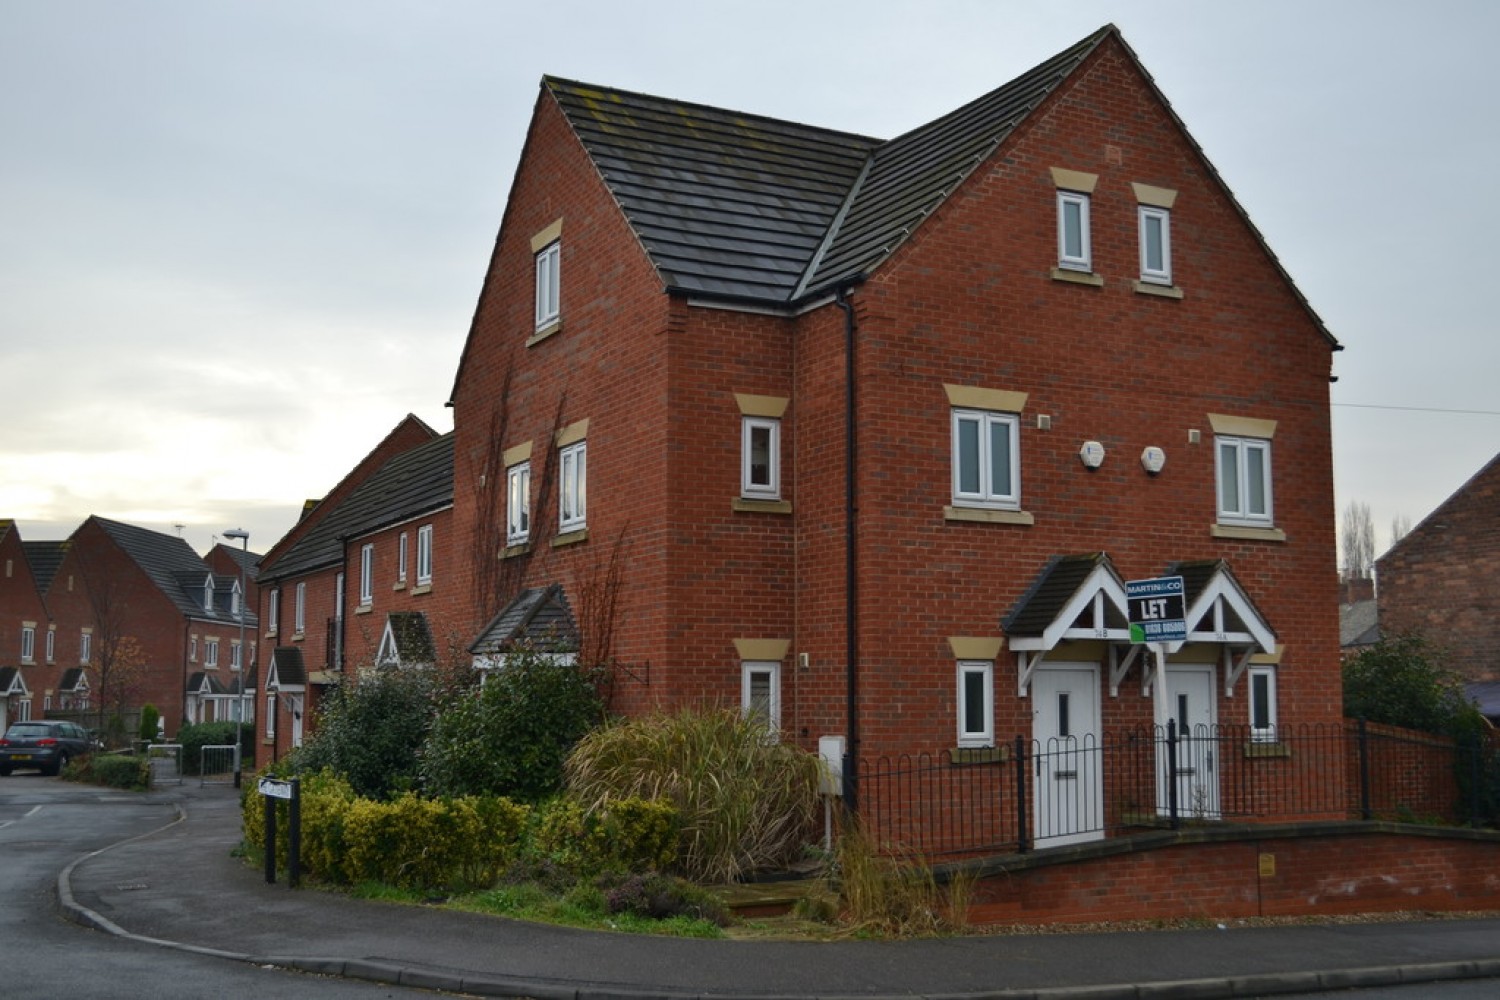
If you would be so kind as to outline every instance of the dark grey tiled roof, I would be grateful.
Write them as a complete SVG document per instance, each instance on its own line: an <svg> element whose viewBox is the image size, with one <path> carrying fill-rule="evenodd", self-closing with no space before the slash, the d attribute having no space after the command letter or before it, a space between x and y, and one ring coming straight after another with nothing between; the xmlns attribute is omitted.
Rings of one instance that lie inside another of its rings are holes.
<svg viewBox="0 0 1500 1000"><path fill-rule="evenodd" d="M470 647L469 652L480 655L501 653L519 642L545 649L561 649L576 650L578 643L576 627L569 603L561 585L555 583L543 588L532 588L522 591L489 623Z"/></svg>
<svg viewBox="0 0 1500 1000"><path fill-rule="evenodd" d="M238 618L223 610L206 611L203 604L203 583L212 574L207 565L182 538L95 516L94 520L125 553L141 568L157 587L184 616L238 623ZM246 618L247 629L258 626L253 611Z"/></svg>
<svg viewBox="0 0 1500 1000"><path fill-rule="evenodd" d="M451 432L395 456L314 525L303 538L269 564L260 566L260 582L265 583L344 562L344 539L363 534L448 506L453 500L453 436Z"/></svg>
<svg viewBox="0 0 1500 1000"><path fill-rule="evenodd" d="M1375 600L1365 600L1347 604L1340 605L1340 639L1342 647L1358 647L1372 645L1380 641L1381 637L1379 625L1378 605Z"/></svg>
<svg viewBox="0 0 1500 1000"><path fill-rule="evenodd" d="M1180 575L1183 579L1185 608L1191 609L1211 581L1220 574L1228 578L1243 597L1246 605L1262 623L1266 620L1234 576L1226 560L1202 560L1196 561L1175 562L1168 565L1163 575L1169 576ZM1224 601L1225 623L1230 631L1249 631L1249 627L1237 611L1234 602Z"/></svg>
<svg viewBox="0 0 1500 1000"><path fill-rule="evenodd" d="M194 694L223 695L232 692L216 676L201 672L197 672L190 675L186 688L187 693Z"/></svg>
<svg viewBox="0 0 1500 1000"><path fill-rule="evenodd" d="M63 671L58 687L61 692L75 692L86 691L90 688L86 670L81 667L73 667Z"/></svg>
<svg viewBox="0 0 1500 1000"><path fill-rule="evenodd" d="M889 141L547 77L542 84L555 97L670 290L786 304L860 275L893 251L1048 93L1067 77L1113 28L1105 28L999 89L935 121Z"/></svg>
<svg viewBox="0 0 1500 1000"><path fill-rule="evenodd" d="M1042 634L1098 567L1103 566L1118 579L1118 574L1104 552L1053 557L1000 623L1008 636L1038 636ZM1128 623L1110 603L1106 602L1106 620L1110 627L1126 628Z"/></svg>
<svg viewBox="0 0 1500 1000"><path fill-rule="evenodd" d="M244 569L247 579L252 582L257 579L258 570L261 554L253 551L249 551L243 548L235 548L227 544L221 544L222 549L230 555L235 563Z"/></svg>
<svg viewBox="0 0 1500 1000"><path fill-rule="evenodd" d="M47 592L66 554L68 546L68 541L23 541L22 545L37 588L40 592Z"/></svg>
<svg viewBox="0 0 1500 1000"><path fill-rule="evenodd" d="M382 641L382 653L394 653L395 660L387 659L386 664L405 666L434 663L435 659L435 646L425 613L412 611L390 612L387 617L387 627L394 649L386 650Z"/></svg>
<svg viewBox="0 0 1500 1000"><path fill-rule="evenodd" d="M273 671L278 685L281 688L305 686L307 677L301 648L294 646L277 646L273 651L268 672L268 678Z"/></svg>
<svg viewBox="0 0 1500 1000"><path fill-rule="evenodd" d="M0 696L24 692L25 688L24 681L21 676L18 667L14 666L0 667Z"/></svg>

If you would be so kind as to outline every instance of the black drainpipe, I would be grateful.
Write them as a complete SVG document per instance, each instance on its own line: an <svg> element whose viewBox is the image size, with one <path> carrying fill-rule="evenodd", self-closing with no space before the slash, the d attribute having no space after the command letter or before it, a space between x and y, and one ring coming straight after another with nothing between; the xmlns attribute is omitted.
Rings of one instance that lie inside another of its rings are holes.
<svg viewBox="0 0 1500 1000"><path fill-rule="evenodd" d="M848 740L842 766L843 801L846 812L852 815L858 812L858 762L860 745L858 687L858 617L856 473L857 469L856 368L855 362L856 324L854 309L846 288L839 288L834 303L845 313L846 385L846 462L845 505L846 531L846 727Z"/></svg>

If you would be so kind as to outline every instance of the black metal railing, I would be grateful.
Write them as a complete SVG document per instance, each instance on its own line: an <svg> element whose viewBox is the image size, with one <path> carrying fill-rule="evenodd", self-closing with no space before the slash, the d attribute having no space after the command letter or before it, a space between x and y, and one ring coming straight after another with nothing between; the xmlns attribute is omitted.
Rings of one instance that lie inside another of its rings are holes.
<svg viewBox="0 0 1500 1000"><path fill-rule="evenodd" d="M994 748L862 760L859 769L859 812L867 830L887 849L931 856L1022 851L1158 827L1178 828L1187 823L1381 819L1480 826L1500 821L1500 756L1493 741L1465 743L1347 719L1345 723L1256 730L1246 726L1197 727L1179 733L1175 723L1121 730L1098 737L1051 739L1043 743L1020 737Z"/></svg>

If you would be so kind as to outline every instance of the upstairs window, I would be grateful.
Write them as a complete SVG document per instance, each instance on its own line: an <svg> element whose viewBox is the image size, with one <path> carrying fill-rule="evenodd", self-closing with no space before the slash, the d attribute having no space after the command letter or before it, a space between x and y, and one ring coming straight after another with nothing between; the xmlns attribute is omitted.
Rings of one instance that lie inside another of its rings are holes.
<svg viewBox="0 0 1500 1000"><path fill-rule="evenodd" d="M46 662L50 663L54 662L55 658L56 637L55 626L51 626L47 632L45 642L45 658Z"/></svg>
<svg viewBox="0 0 1500 1000"><path fill-rule="evenodd" d="M742 497L775 500L780 498L779 477L780 421L772 418L747 416L742 418Z"/></svg>
<svg viewBox="0 0 1500 1000"><path fill-rule="evenodd" d="M418 586L431 584L433 569L433 554L432 550L433 536L433 526L429 524L419 527L417 535L416 570Z"/></svg>
<svg viewBox="0 0 1500 1000"><path fill-rule="evenodd" d="M1268 528L1273 522L1271 467L1271 444L1269 440L1220 435L1216 440L1217 471L1218 520L1221 524Z"/></svg>
<svg viewBox="0 0 1500 1000"><path fill-rule="evenodd" d="M21 630L20 658L23 663L30 663L34 661L35 628L31 626L23 626Z"/></svg>
<svg viewBox="0 0 1500 1000"><path fill-rule="evenodd" d="M294 632L301 636L305 631L306 599L306 581L297 583L295 593L294 618Z"/></svg>
<svg viewBox="0 0 1500 1000"><path fill-rule="evenodd" d="M531 473L529 461L514 465L507 469L507 544L514 545L525 543L529 536L530 510L530 483Z"/></svg>
<svg viewBox="0 0 1500 1000"><path fill-rule="evenodd" d="M398 562L397 583L404 585L407 579L408 571L407 553L408 547L408 533L404 531L399 534L398 543Z"/></svg>
<svg viewBox="0 0 1500 1000"><path fill-rule="evenodd" d="M374 547L373 543L365 543L361 548L359 603L361 607L367 607L371 605L373 600L373 589Z"/></svg>
<svg viewBox="0 0 1500 1000"><path fill-rule="evenodd" d="M280 592L278 587L270 590L268 614L267 635L277 635L279 618L279 606Z"/></svg>
<svg viewBox="0 0 1500 1000"><path fill-rule="evenodd" d="M242 668L242 645L236 640L231 640L231 669L237 671Z"/></svg>
<svg viewBox="0 0 1500 1000"><path fill-rule="evenodd" d="M1170 222L1170 212L1164 208L1148 205L1138 205L1141 281L1149 283L1167 285L1172 285Z"/></svg>
<svg viewBox="0 0 1500 1000"><path fill-rule="evenodd" d="M80 635L80 665L87 665L91 663L92 649L92 632L88 629L84 629Z"/></svg>
<svg viewBox="0 0 1500 1000"><path fill-rule="evenodd" d="M1058 190L1057 195L1058 221L1058 263L1061 268L1088 272L1092 270L1090 227L1089 211L1090 207L1090 195L1076 191Z"/></svg>
<svg viewBox="0 0 1500 1000"><path fill-rule="evenodd" d="M581 530L586 527L587 491L587 462L586 439L563 447L559 455L561 475L561 486L559 500L559 527L561 531Z"/></svg>
<svg viewBox="0 0 1500 1000"><path fill-rule="evenodd" d="M217 638L208 638L205 642L205 667L211 669L216 669L218 665L219 641Z"/></svg>
<svg viewBox="0 0 1500 1000"><path fill-rule="evenodd" d="M955 408L952 412L953 502L955 506L986 507L1018 509L1020 504L1018 437L1019 419L1017 414Z"/></svg>
<svg viewBox="0 0 1500 1000"><path fill-rule="evenodd" d="M555 241L535 252L535 326L538 331L559 320L560 315L560 241Z"/></svg>

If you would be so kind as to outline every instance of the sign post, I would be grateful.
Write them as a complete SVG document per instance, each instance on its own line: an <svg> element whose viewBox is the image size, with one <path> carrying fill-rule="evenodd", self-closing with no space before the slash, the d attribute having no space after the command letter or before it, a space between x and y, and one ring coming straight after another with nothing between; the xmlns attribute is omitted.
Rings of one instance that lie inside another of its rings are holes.
<svg viewBox="0 0 1500 1000"><path fill-rule="evenodd" d="M1166 680L1165 667L1169 643L1186 641L1185 600L1182 576L1169 576L1125 582L1130 639L1132 643L1147 644L1154 655L1156 674L1155 678L1154 721L1164 734L1170 718L1170 708L1165 689Z"/></svg>
<svg viewBox="0 0 1500 1000"><path fill-rule="evenodd" d="M258 781L258 790L264 799L265 857L265 881L269 884L275 884L277 831L276 812L276 801L281 800L288 802L288 829L289 839L287 863L290 887L296 888L300 881L300 780L295 778L287 780L263 777Z"/></svg>

